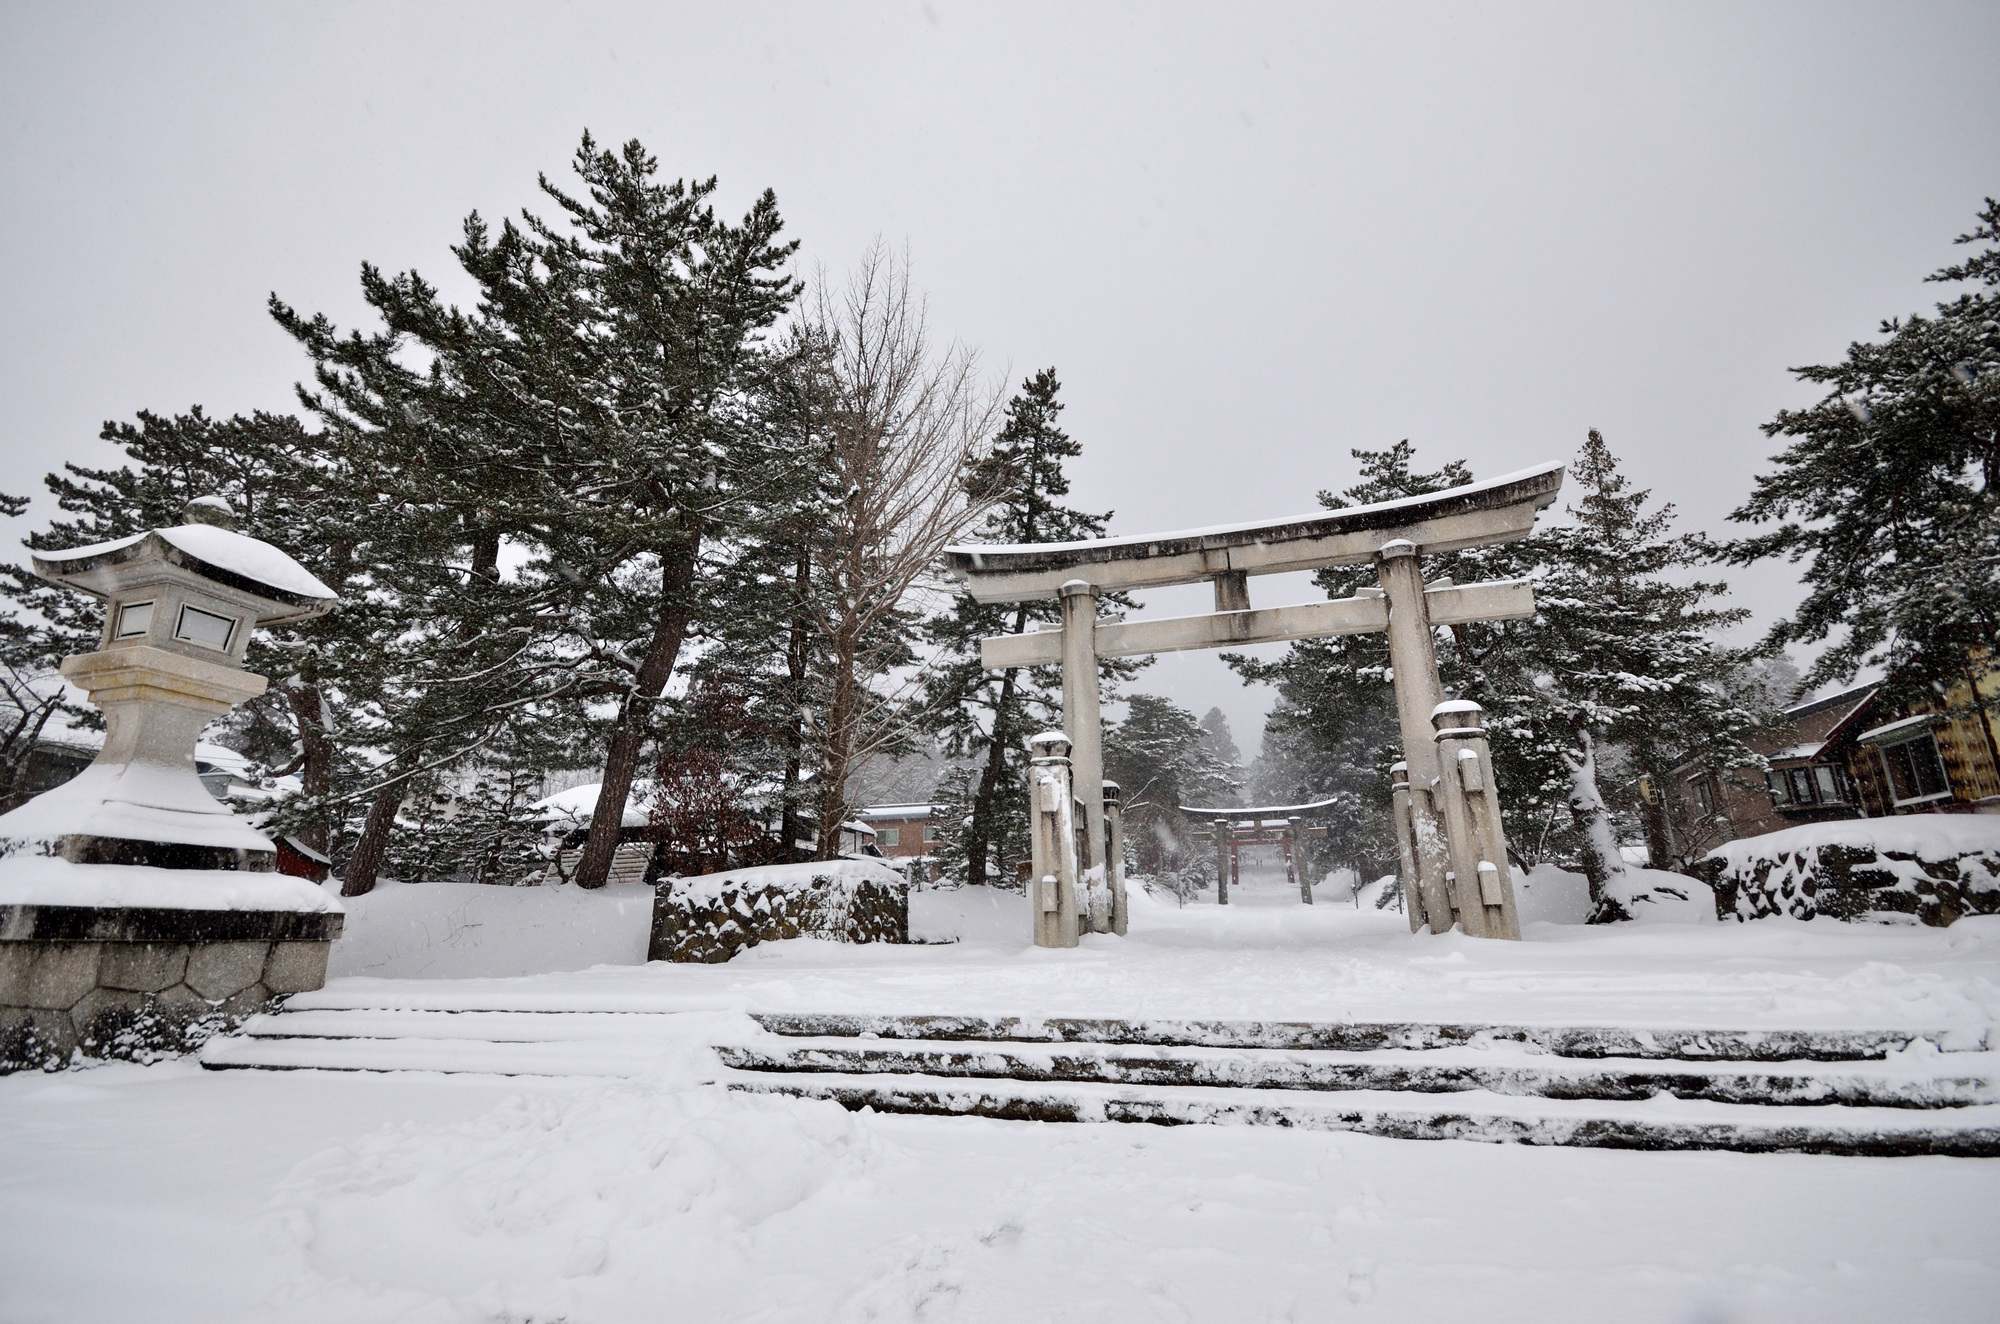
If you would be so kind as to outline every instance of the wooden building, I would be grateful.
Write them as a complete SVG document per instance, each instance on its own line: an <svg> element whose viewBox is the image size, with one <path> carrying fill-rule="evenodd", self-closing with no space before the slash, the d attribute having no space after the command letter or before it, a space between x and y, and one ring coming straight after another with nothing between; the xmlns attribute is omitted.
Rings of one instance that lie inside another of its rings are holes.
<svg viewBox="0 0 2000 1324"><path fill-rule="evenodd" d="M1786 709L1784 723L1751 740L1751 747L1766 758L1768 771L1718 769L1690 761L1670 774L1663 826L1670 836L1668 854L1689 860L1729 840L1759 835L1808 822L1921 813L2000 812L2000 714L1973 709L1970 679L1934 702L1893 703L1875 686L1861 686ZM2000 667L1986 662L1976 672L1982 700L2000 700Z"/></svg>

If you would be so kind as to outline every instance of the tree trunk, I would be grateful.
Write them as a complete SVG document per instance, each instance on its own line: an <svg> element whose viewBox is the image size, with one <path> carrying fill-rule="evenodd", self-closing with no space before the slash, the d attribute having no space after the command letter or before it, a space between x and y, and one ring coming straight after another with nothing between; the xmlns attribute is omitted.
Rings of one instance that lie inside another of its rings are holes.
<svg viewBox="0 0 2000 1324"><path fill-rule="evenodd" d="M606 753L602 781L574 881L583 888L601 888L606 884L619 842L623 817L641 753L650 730L652 710L671 678L691 617L691 590L700 543L698 535L662 553L660 614L635 677L623 697Z"/></svg>
<svg viewBox="0 0 2000 1324"><path fill-rule="evenodd" d="M1018 669L1008 669L1002 673L1000 692L995 704L993 728L990 734L988 755L973 801L970 827L967 838L967 870L969 883L986 883L989 877L988 861L993 852L996 823L999 819L997 799L1009 744L1015 737L1009 719L1018 679ZM1016 610L1012 633L1019 634L1026 630L1028 610L1024 607Z"/></svg>
<svg viewBox="0 0 2000 1324"><path fill-rule="evenodd" d="M316 673L310 667L295 682L284 685L285 697L294 719L301 750L299 769L303 797L307 803L317 805L314 818L299 829L299 837L305 844L322 854L330 854L331 827L325 801L330 791L334 744L327 726L324 697L318 686Z"/></svg>
<svg viewBox="0 0 2000 1324"><path fill-rule="evenodd" d="M806 740L805 705L809 654L810 624L807 614L807 600L811 584L811 560L809 547L801 542L795 570L794 591L795 597L787 644L787 670L791 710L783 778L780 832L784 852L788 857L803 833L801 778Z"/></svg>
<svg viewBox="0 0 2000 1324"><path fill-rule="evenodd" d="M1592 908L1589 922L1595 923L1632 918L1612 887L1623 879L1625 868L1611 824L1610 816L1597 785L1593 738L1587 730L1579 731L1580 749L1566 754L1572 780L1568 803L1575 823L1584 836L1581 863L1587 881Z"/></svg>
<svg viewBox="0 0 2000 1324"><path fill-rule="evenodd" d="M853 728L859 717L858 641L836 640L833 687L826 715L826 735L818 800L818 836L816 856L823 861L838 858L841 828L846 818L845 782L851 769L855 733Z"/></svg>
<svg viewBox="0 0 2000 1324"><path fill-rule="evenodd" d="M371 892L376 884L394 822L413 779L400 777L376 793L354 851L343 874L341 893L342 897L358 897Z"/></svg>

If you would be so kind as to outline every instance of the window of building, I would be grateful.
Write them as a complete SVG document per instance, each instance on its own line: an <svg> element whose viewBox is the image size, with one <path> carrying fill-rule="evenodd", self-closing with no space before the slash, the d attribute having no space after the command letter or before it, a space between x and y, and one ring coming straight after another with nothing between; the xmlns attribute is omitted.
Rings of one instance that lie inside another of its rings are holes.
<svg viewBox="0 0 2000 1324"><path fill-rule="evenodd" d="M1891 787L1891 800L1897 806L1949 795L1950 787L1932 732L1920 729L1912 737L1881 746L1878 751Z"/></svg>
<svg viewBox="0 0 2000 1324"><path fill-rule="evenodd" d="M1812 769L1820 802L1828 804L1847 803L1850 797L1846 794L1844 772L1832 764L1815 764Z"/></svg>
<svg viewBox="0 0 2000 1324"><path fill-rule="evenodd" d="M895 827L879 827L877 831L876 844L882 848L888 848L900 845L900 830Z"/></svg>
<svg viewBox="0 0 2000 1324"><path fill-rule="evenodd" d="M1688 779L1690 791L1701 815L1705 817L1713 815L1716 811L1716 795L1714 781L1711 775L1704 773Z"/></svg>
<svg viewBox="0 0 2000 1324"><path fill-rule="evenodd" d="M1784 775L1789 783L1792 801L1799 805L1810 805L1816 803L1817 797L1814 778L1810 768L1800 767L1786 770Z"/></svg>
<svg viewBox="0 0 2000 1324"><path fill-rule="evenodd" d="M922 828L922 839L924 843L929 844L938 843L941 839L941 829L939 825L927 822Z"/></svg>

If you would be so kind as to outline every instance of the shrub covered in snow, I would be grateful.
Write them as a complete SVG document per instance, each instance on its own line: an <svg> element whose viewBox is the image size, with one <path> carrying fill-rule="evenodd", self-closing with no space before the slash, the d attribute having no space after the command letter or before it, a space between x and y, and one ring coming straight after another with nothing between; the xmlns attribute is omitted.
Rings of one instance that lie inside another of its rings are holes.
<svg viewBox="0 0 2000 1324"><path fill-rule="evenodd" d="M848 860L765 866L663 881L656 890L649 960L713 963L727 961L745 947L768 941L809 936L840 942L909 942L909 882L892 867L872 861Z"/></svg>
<svg viewBox="0 0 2000 1324"><path fill-rule="evenodd" d="M1706 857L1703 870L1714 880L1720 912L1745 920L1781 915L1797 919L1826 915L1840 919L1910 917L1932 926L1949 925L1963 915L2000 913L2000 818L1986 816L1924 815L1813 824L1727 843Z"/></svg>

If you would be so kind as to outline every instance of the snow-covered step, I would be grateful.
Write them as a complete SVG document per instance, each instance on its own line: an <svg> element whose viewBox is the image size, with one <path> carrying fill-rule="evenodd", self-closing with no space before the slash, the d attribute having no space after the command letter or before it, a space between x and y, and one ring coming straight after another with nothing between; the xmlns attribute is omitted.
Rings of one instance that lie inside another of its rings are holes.
<svg viewBox="0 0 2000 1324"><path fill-rule="evenodd" d="M1527 1051L1519 1045L1363 1052L1080 1044L1073 1045L819 1038L720 1046L717 1051L726 1067L754 1072L924 1075L933 1077L1306 1091L1487 1092L1557 1099L1639 1101L1660 1095L1733 1104L1945 1108L2000 1102L1994 1054L1967 1055L1965 1065L1986 1073L1930 1070L1934 1057L1903 1063L1861 1063L1832 1070L1819 1063L1789 1062L1740 1066L1639 1059L1566 1059Z"/></svg>
<svg viewBox="0 0 2000 1324"><path fill-rule="evenodd" d="M559 1014L508 1011L364 1010L289 1010L246 1020L238 1032L254 1038L287 1039L338 1038L473 1040L495 1043L535 1042L640 1041L674 1033L673 1013L646 1014L586 1012Z"/></svg>
<svg viewBox="0 0 2000 1324"><path fill-rule="evenodd" d="M207 1069L316 1070L372 1072L418 1071L451 1074L469 1073L517 1076L627 1077L643 1075L670 1060L674 1050L642 1042L491 1042L438 1038L281 1038L247 1035L213 1038L201 1050L199 1061Z"/></svg>
<svg viewBox="0 0 2000 1324"><path fill-rule="evenodd" d="M889 1015L765 1012L752 1014L763 1028L784 1036L1036 1043L1081 1043L1310 1050L1432 1049L1483 1043L1519 1043L1562 1057L1771 1062L1801 1060L1827 1062L1879 1060L1921 1044L1943 1051L1982 1051L1987 1045L1983 1032L1908 1030L1734 1030L1402 1022L1316 1022L943 1015Z"/></svg>
<svg viewBox="0 0 2000 1324"><path fill-rule="evenodd" d="M727 1082L732 1090L828 1099L850 1109L1023 1121L1254 1125L1351 1132L1391 1138L1648 1150L1719 1150L1863 1156L1921 1156L2000 1157L2000 1105L1985 1105L1945 1114L1882 1108L1782 1108L1657 1100L1646 1104L1574 1103L1486 1094L1451 1096L1450 1106L1408 1094L1368 1091L1323 1095L1202 1087L1150 1089L1098 1084L991 1081L956 1083L921 1075L846 1076L817 1073L742 1073Z"/></svg>

